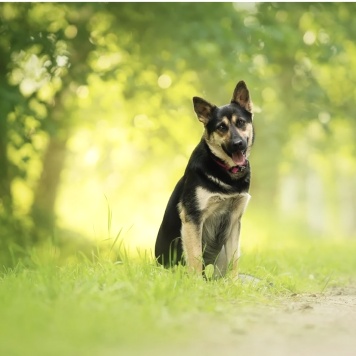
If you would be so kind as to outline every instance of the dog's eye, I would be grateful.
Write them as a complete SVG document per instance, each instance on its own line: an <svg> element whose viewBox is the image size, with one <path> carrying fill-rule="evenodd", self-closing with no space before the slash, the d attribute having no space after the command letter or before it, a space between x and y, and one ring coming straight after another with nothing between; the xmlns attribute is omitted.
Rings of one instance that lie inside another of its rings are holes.
<svg viewBox="0 0 356 356"><path fill-rule="evenodd" d="M236 122L236 126L240 128L243 128L245 124L245 120L241 118L238 118Z"/></svg>
<svg viewBox="0 0 356 356"><path fill-rule="evenodd" d="M219 124L217 128L219 131L225 132L229 129L228 128L225 123L220 123L222 124Z"/></svg>

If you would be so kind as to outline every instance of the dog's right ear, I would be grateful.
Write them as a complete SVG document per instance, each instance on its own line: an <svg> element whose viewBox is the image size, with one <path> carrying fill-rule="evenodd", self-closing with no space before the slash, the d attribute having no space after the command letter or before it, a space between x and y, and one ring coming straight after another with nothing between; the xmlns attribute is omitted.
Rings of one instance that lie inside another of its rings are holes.
<svg viewBox="0 0 356 356"><path fill-rule="evenodd" d="M204 124L204 126L209 122L211 115L212 111L216 108L216 106L211 104L203 99L199 97L193 97L193 99L194 109L196 113L199 120L200 121Z"/></svg>

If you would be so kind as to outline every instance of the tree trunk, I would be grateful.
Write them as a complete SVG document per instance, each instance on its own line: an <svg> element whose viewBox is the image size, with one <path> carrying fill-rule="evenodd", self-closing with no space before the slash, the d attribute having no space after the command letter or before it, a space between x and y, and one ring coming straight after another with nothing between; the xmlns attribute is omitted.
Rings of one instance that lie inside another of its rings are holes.
<svg viewBox="0 0 356 356"><path fill-rule="evenodd" d="M67 117L63 100L68 89L64 88L57 95L55 99L55 104L49 112L48 121L53 129L49 132L49 141L45 152L43 158L42 172L36 187L34 194L34 200L31 210L31 214L34 224L33 235L33 242L38 243L47 239L53 236L56 221L55 210L55 206L58 189L60 182L60 176L64 165L66 154L66 143L69 136L69 123L64 119Z"/></svg>
<svg viewBox="0 0 356 356"><path fill-rule="evenodd" d="M60 175L64 164L66 152L66 140L60 139L57 137L51 137L46 150L43 161L43 168L34 197L34 200L32 208L32 216L34 224L34 241L35 243L47 238L52 235L55 225L55 205L59 183L60 183Z"/></svg>
<svg viewBox="0 0 356 356"><path fill-rule="evenodd" d="M11 216L12 214L12 198L10 186L10 179L8 170L7 147L7 133L6 110L5 115L0 118L0 214L3 213L6 215Z"/></svg>
<svg viewBox="0 0 356 356"><path fill-rule="evenodd" d="M0 63L0 81L2 82L2 86L0 86L0 99L1 97L0 106L0 176L0 214L4 214L7 216L12 216L12 205L11 182L11 178L9 175L9 163L7 155L8 137L8 132L7 115L11 110L11 106L9 98L7 97L9 92L11 91L7 84L6 71L6 67L4 63Z"/></svg>

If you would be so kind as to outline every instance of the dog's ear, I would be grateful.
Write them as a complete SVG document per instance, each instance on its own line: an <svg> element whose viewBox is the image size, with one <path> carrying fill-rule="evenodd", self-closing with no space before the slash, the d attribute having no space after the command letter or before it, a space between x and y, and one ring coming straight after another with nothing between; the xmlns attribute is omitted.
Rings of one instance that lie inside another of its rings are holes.
<svg viewBox="0 0 356 356"><path fill-rule="evenodd" d="M199 120L200 121L205 125L209 122L211 115L212 111L217 107L215 105L211 104L203 99L198 97L193 97L193 99L194 109L196 113Z"/></svg>
<svg viewBox="0 0 356 356"><path fill-rule="evenodd" d="M232 103L236 103L246 110L252 113L253 107L253 106L249 93L249 91L244 81L239 81L236 86L235 91L234 89L233 96L231 102Z"/></svg>

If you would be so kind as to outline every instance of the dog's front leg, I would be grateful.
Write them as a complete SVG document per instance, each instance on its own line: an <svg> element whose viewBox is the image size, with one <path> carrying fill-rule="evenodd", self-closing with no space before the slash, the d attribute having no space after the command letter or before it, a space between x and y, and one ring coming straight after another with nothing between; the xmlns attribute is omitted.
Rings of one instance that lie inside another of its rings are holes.
<svg viewBox="0 0 356 356"><path fill-rule="evenodd" d="M183 248L187 265L190 272L200 275L202 274L202 267L203 263L202 258L202 238L199 226L198 226L193 223L189 222L184 222L186 223L182 223L182 236Z"/></svg>
<svg viewBox="0 0 356 356"><path fill-rule="evenodd" d="M191 221L188 217L184 208L180 208L180 216L182 223L181 233L181 237L182 241L184 254L187 265L190 272L200 275L202 274L202 264L203 266L202 257L202 236L201 227L197 224Z"/></svg>
<svg viewBox="0 0 356 356"><path fill-rule="evenodd" d="M233 279L238 277L238 261L240 257L240 241L241 223L241 219L244 212L250 199L250 195L247 193L240 195L233 203L232 210L233 210L230 227L229 236L225 244L226 257L228 266L231 270Z"/></svg>
<svg viewBox="0 0 356 356"><path fill-rule="evenodd" d="M238 262L240 255L240 238L241 222L239 218L238 220L233 222L231 227L229 240L227 240L225 244L226 258L228 266L232 273L232 278L237 278L238 276Z"/></svg>

